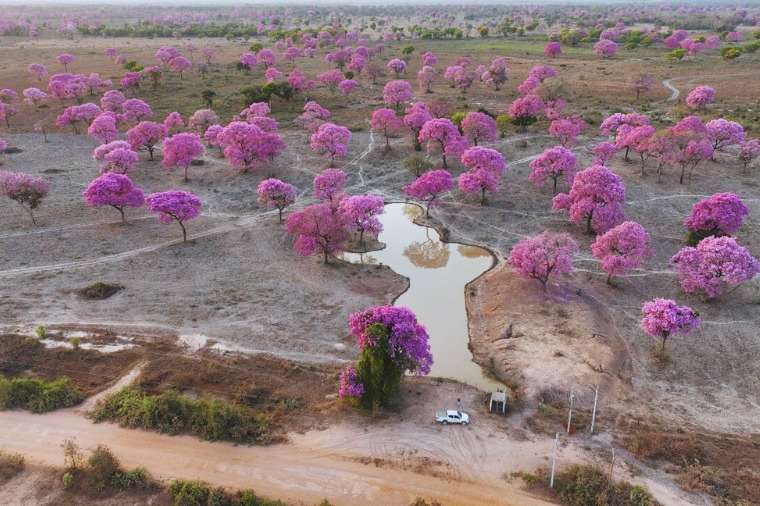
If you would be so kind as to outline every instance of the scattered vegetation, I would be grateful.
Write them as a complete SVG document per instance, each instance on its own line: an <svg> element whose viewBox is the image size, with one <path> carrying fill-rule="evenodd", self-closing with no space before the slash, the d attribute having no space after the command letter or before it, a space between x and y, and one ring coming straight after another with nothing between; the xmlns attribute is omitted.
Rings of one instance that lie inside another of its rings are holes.
<svg viewBox="0 0 760 506"><path fill-rule="evenodd" d="M554 489L549 488L549 470L541 467L536 474L521 472L512 475L522 479L529 489L546 493L558 500L564 506L655 506L660 505L645 488L620 481L612 481L607 474L597 467L588 465L571 465L555 474Z"/></svg>
<svg viewBox="0 0 760 506"><path fill-rule="evenodd" d="M60 378L53 380L46 380L35 378L26 378L22 377L10 378L0 375L0 410L17 409L23 409L38 413L42 413L72 406L78 404L83 398L82 394L75 388L71 386L67 378Z"/></svg>
<svg viewBox="0 0 760 506"><path fill-rule="evenodd" d="M86 459L76 444L72 440L68 440L63 444L66 469L62 477L62 483L65 489L77 493L93 496L109 496L121 491L154 489L156 486L145 469L139 467L131 470L124 470L118 460L109 448L103 445L98 445Z"/></svg>
<svg viewBox="0 0 760 506"><path fill-rule="evenodd" d="M171 483L168 490L175 506L205 506L209 505L220 506L288 506L284 502L266 499L256 495L254 491L249 489L232 494L219 487L213 488L204 482L194 481L176 480Z"/></svg>
<svg viewBox="0 0 760 506"><path fill-rule="evenodd" d="M269 422L266 416L258 415L243 406L219 399L203 398L197 400L173 391L168 391L155 395L147 394L131 387L127 387L99 402L91 415L96 422L109 421L117 422L126 427L151 430L171 434L191 434L210 441L225 440L244 443L266 442L269 426Z"/></svg>
<svg viewBox="0 0 760 506"><path fill-rule="evenodd" d="M8 481L24 470L25 463L24 456L17 454L13 454L0 451L0 485Z"/></svg>

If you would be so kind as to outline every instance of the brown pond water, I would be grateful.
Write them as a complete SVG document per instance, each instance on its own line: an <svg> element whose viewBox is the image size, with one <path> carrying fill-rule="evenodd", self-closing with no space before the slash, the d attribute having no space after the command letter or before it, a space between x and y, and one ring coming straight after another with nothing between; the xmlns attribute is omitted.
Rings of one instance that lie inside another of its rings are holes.
<svg viewBox="0 0 760 506"><path fill-rule="evenodd" d="M450 378L487 391L492 391L503 386L486 376L480 366L473 362L468 346L469 340L467 316L464 297L465 285L492 266L493 258L486 249L462 244L442 242L436 230L415 224L413 220L425 213L423 209L413 204L392 203L385 206L385 213L379 217L384 229L377 239L386 245L382 250L361 254L345 254L344 259L353 262L384 264L410 280L410 288L396 300L395 305L409 307L428 331L434 363L431 372L431 376Z"/></svg>

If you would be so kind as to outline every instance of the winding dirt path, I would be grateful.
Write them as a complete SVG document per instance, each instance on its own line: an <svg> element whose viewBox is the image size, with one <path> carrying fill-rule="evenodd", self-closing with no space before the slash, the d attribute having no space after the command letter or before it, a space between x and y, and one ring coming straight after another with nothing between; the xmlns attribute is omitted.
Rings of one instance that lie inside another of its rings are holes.
<svg viewBox="0 0 760 506"><path fill-rule="evenodd" d="M672 79L667 79L662 81L662 85L671 91L671 95L665 100L669 102L673 102L677 101L680 95L680 90L672 85Z"/></svg>
<svg viewBox="0 0 760 506"><path fill-rule="evenodd" d="M67 439L75 440L82 449L89 449L106 442L126 467L143 466L154 476L161 479L198 479L229 488L253 488L259 493L284 500L314 504L327 497L335 505L353 505L372 502L388 506L407 505L417 497L434 498L448 505L482 505L486 504L533 506L552 504L532 496L502 480L458 480L425 475L391 467L361 464L338 444L326 444L317 436L298 436L292 444L263 447L236 446L231 444L205 442L186 436L173 437L145 431L125 429L109 423L93 424L74 409L39 415L18 411L0 412L0 449L21 453L32 462L55 466L63 465L61 445Z"/></svg>

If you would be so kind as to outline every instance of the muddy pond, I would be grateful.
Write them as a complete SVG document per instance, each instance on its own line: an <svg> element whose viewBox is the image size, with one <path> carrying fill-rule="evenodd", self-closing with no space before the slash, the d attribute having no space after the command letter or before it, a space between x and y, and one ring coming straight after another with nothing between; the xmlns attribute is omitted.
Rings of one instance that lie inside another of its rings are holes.
<svg viewBox="0 0 760 506"><path fill-rule="evenodd" d="M453 379L487 391L492 391L503 386L486 376L480 366L473 362L468 346L469 341L468 324L465 302L465 285L490 268L494 259L486 249L474 246L443 242L435 229L414 224L414 220L425 212L422 208L413 204L393 203L385 205L385 213L379 217L384 227L378 238L385 245L384 249L362 254L345 254L343 259L357 263L383 264L410 280L410 288L395 301L395 305L408 307L415 312L419 321L427 328L434 362L430 375Z"/></svg>

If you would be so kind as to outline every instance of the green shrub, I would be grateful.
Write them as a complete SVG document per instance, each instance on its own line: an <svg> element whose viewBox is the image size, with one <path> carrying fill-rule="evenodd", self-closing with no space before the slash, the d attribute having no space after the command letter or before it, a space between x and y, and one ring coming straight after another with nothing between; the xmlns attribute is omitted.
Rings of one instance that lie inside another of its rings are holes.
<svg viewBox="0 0 760 506"><path fill-rule="evenodd" d="M65 472L62 478L62 481L64 489L71 489L74 484L74 477L72 473L68 472Z"/></svg>
<svg viewBox="0 0 760 506"><path fill-rule="evenodd" d="M116 421L125 427L147 429L170 434L190 433L207 440L227 440L239 442L254 442L262 439L269 429L268 420L264 417L255 415L249 408L218 399L202 399L196 400L172 391L165 392L158 395L145 394L134 388L128 387L117 392L98 403L91 415L96 422L105 421Z"/></svg>
<svg viewBox="0 0 760 506"><path fill-rule="evenodd" d="M0 410L9 409L26 409L36 413L41 413L72 406L80 403L83 397L78 390L70 385L67 377L48 381L34 378L6 378L0 375Z"/></svg>
<svg viewBox="0 0 760 506"><path fill-rule="evenodd" d="M546 467L539 469L536 474L521 472L511 473L512 477L520 478L525 484L529 491L541 491L555 494L562 506L660 506L646 489L640 486L634 486L627 482L618 482L610 481L607 474L597 467L589 465L572 465L555 474L554 489L549 489L549 471Z"/></svg>
<svg viewBox="0 0 760 506"><path fill-rule="evenodd" d="M207 506L211 490L206 484L196 481L190 481L178 480L171 483L169 487L169 493L173 500L174 506Z"/></svg>
<svg viewBox="0 0 760 506"><path fill-rule="evenodd" d="M145 488L149 485L149 476L146 470L140 466L131 470L118 472L112 477L111 484L114 488L120 489Z"/></svg>
<svg viewBox="0 0 760 506"><path fill-rule="evenodd" d="M511 120L509 116L505 114L501 114L496 116L496 122L497 128L500 133L501 138L505 138L506 134L508 131L511 124Z"/></svg>
<svg viewBox="0 0 760 506"><path fill-rule="evenodd" d="M113 485L116 480L116 476L121 472L119 461L108 448L102 445L98 445L87 460L87 465L86 470L88 485L97 492L101 492Z"/></svg>
<svg viewBox="0 0 760 506"><path fill-rule="evenodd" d="M47 335L47 330L45 326L39 326L35 327L35 332L36 336L40 339L44 339Z"/></svg>
<svg viewBox="0 0 760 506"><path fill-rule="evenodd" d="M432 162L431 162L424 157L419 155L411 155L405 159L403 163L405 167L413 173L415 177L419 177L423 173L431 169L433 166Z"/></svg>
<svg viewBox="0 0 760 506"><path fill-rule="evenodd" d="M463 120L466 115L466 113L462 111L459 111L454 113L451 117L451 121L458 126L461 126L461 124Z"/></svg>

